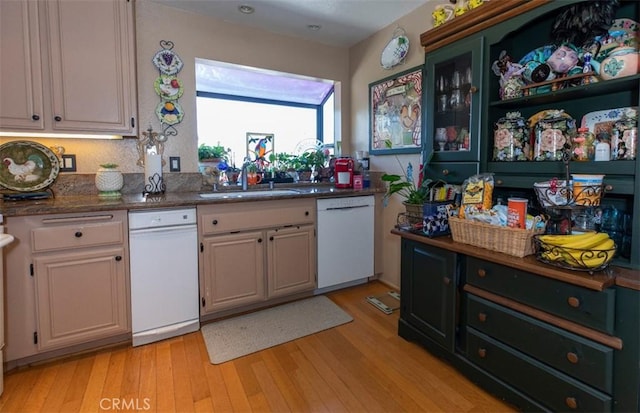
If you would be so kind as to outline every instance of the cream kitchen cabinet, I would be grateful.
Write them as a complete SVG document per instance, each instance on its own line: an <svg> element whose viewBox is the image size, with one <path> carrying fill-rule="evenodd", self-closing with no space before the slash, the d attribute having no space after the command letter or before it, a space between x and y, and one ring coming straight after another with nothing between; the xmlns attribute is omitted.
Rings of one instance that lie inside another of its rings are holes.
<svg viewBox="0 0 640 413"><path fill-rule="evenodd" d="M129 0L77 1L52 0L42 1L11 1L0 1L0 113L0 131L8 132L94 133L99 134L136 135L137 105L136 101L135 44L133 2Z"/></svg>
<svg viewBox="0 0 640 413"><path fill-rule="evenodd" d="M311 292L316 286L315 200L270 201L247 203L208 205L198 206L198 220L200 244L201 317L214 317L268 304L278 299L292 297L299 293Z"/></svg>
<svg viewBox="0 0 640 413"><path fill-rule="evenodd" d="M16 245L7 250L7 334L6 361L18 360L44 354L48 357L57 353L71 352L116 340L122 341L130 338L130 305L129 292L127 218L126 211L112 211L100 213L40 215L7 218L7 230L16 234Z"/></svg>

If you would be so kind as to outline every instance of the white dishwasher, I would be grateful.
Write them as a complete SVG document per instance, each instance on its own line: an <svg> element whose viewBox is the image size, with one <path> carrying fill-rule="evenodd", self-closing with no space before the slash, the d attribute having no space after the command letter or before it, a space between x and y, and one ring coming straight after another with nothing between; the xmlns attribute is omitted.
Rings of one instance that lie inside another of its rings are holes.
<svg viewBox="0 0 640 413"><path fill-rule="evenodd" d="M130 266L133 345L137 346L199 330L198 252L196 208L183 209L149 210L129 213Z"/></svg>
<svg viewBox="0 0 640 413"><path fill-rule="evenodd" d="M348 197L317 199L318 283L318 293L364 282L370 277L374 275L374 213L375 199L373 195Z"/></svg>

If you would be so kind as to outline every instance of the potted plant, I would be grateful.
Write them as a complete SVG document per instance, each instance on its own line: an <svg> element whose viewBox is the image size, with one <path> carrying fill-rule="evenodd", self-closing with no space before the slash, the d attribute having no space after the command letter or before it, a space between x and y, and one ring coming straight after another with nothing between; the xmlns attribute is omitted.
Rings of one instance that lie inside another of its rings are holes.
<svg viewBox="0 0 640 413"><path fill-rule="evenodd" d="M200 162L217 162L224 161L228 162L228 156L231 150L221 145L207 145L203 143L198 148L198 158Z"/></svg>
<svg viewBox="0 0 640 413"><path fill-rule="evenodd" d="M417 184L413 178L413 168L411 163L409 163L403 175L393 174L382 174L381 181L389 183L387 190L383 198L386 205L391 195L398 194L403 200L407 213L412 214L422 215L423 204L428 200L429 194L431 189L436 182L430 179L421 178Z"/></svg>

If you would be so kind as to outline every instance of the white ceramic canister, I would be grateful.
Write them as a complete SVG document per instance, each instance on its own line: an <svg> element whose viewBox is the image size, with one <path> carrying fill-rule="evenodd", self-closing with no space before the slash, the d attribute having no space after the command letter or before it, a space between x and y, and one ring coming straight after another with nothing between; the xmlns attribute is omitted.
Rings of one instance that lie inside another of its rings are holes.
<svg viewBox="0 0 640 413"><path fill-rule="evenodd" d="M96 171L95 182L100 197L120 197L121 195L120 191L124 184L122 172L117 169L117 165L104 165Z"/></svg>

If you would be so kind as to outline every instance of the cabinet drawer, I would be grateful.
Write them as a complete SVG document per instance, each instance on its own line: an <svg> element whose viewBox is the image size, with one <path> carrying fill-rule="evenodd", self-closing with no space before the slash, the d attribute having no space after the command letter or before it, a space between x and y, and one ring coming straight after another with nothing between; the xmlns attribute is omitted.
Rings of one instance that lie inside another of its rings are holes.
<svg viewBox="0 0 640 413"><path fill-rule="evenodd" d="M57 250L71 248L78 248L94 246L124 243L126 238L126 231L122 222L107 222L87 223L79 222L72 225L54 226L34 229L32 232L32 247L34 252L39 252Z"/></svg>
<svg viewBox="0 0 640 413"><path fill-rule="evenodd" d="M479 172L479 163L475 162L431 162L425 168L425 175L434 180L442 180L449 183L462 183L466 178Z"/></svg>
<svg viewBox="0 0 640 413"><path fill-rule="evenodd" d="M498 378L532 397L553 411L587 411L610 412L612 405L611 397L537 361L530 357L471 328L467 328L467 353L469 360L498 377Z"/></svg>
<svg viewBox="0 0 640 413"><path fill-rule="evenodd" d="M252 203L243 203L205 206L199 208L199 227L202 235L217 234L265 228L275 228L288 225L314 223L316 215L315 208L315 200L291 200L287 201L271 201Z"/></svg>
<svg viewBox="0 0 640 413"><path fill-rule="evenodd" d="M502 265L468 257L467 262L466 277L468 283L480 288L515 300L541 310L609 334L613 334L614 322L615 290L595 291L543 277L538 275Z"/></svg>
<svg viewBox="0 0 640 413"><path fill-rule="evenodd" d="M613 362L614 350L610 348L581 337L474 295L468 294L466 298L467 308L467 324L482 332L543 362L569 375L608 393L612 393Z"/></svg>

